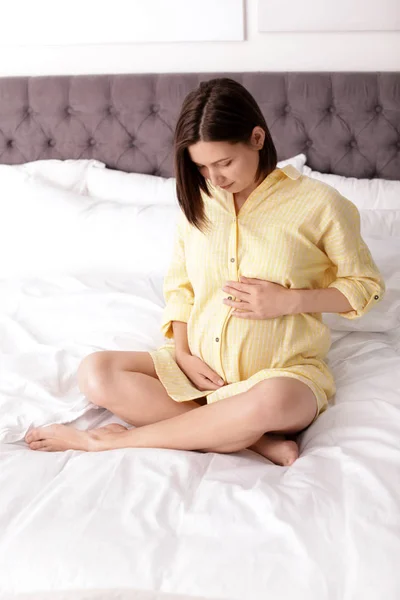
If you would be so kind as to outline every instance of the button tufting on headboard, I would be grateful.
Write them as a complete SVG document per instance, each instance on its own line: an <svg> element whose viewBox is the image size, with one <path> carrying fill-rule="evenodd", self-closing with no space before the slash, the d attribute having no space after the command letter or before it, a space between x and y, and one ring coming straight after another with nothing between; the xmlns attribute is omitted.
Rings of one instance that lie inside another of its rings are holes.
<svg viewBox="0 0 400 600"><path fill-rule="evenodd" d="M304 151L307 155L307 162L313 170L357 177L370 177L374 173L385 179L400 179L400 73L359 73L255 72L251 73L143 74L54 77L30 77L0 78L0 162L13 163L48 158L51 139L57 149L57 159L92 157L104 162L111 168L170 176L173 172L173 137L176 120L184 98L201 81L226 75L242 83L253 95L260 106L276 145L279 159L284 159Z"/></svg>

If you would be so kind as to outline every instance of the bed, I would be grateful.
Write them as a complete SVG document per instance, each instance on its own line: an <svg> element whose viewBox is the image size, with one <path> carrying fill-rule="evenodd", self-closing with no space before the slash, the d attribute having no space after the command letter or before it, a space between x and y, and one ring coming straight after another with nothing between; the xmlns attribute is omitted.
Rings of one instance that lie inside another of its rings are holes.
<svg viewBox="0 0 400 600"><path fill-rule="evenodd" d="M171 150L174 124L183 98L200 81L216 74L130 75L14 78L0 80L0 443L0 598L40 599L229 600L397 600L400 596L400 271L400 73L239 73L231 74L255 95L270 127L281 160L304 155L306 174L322 178L355 195L361 212L363 233L387 282L387 295L378 308L358 323L331 317L333 344L328 358L339 389L328 410L300 437L301 457L289 468L275 466L249 450L230 455L149 449L129 449L98 453L37 453L29 450L22 439L30 426L63 421L84 429L119 420L89 404L77 388L76 370L81 358L98 349L149 350L162 343L159 327L163 305L162 281L169 258L176 214ZM39 166L16 166L40 160Z"/></svg>

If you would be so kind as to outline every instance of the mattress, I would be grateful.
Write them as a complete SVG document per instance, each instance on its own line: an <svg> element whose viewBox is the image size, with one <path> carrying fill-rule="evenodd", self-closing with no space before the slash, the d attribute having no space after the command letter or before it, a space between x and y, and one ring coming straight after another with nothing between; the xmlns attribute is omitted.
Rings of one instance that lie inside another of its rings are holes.
<svg viewBox="0 0 400 600"><path fill-rule="evenodd" d="M399 600L400 517L399 504L400 475L400 327L383 332L336 331L329 357L339 390L330 408L300 437L301 457L289 468L276 466L249 450L229 455L153 449L123 449L97 453L69 451L62 453L32 452L20 438L27 423L71 422L82 429L120 420L88 403L77 388L76 369L83 356L101 348L147 351L162 342L159 331L162 308L161 279L142 276L123 279L83 275L35 278L9 279L0 282L0 437L0 598L81 599L156 599L297 600Z"/></svg>

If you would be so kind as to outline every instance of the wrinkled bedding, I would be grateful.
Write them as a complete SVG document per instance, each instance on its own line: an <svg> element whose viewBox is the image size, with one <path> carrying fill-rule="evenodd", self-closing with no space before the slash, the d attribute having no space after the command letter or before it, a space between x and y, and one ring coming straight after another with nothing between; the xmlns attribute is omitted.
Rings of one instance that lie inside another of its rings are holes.
<svg viewBox="0 0 400 600"><path fill-rule="evenodd" d="M117 420L108 413L94 407L78 392L75 369L85 355L100 348L149 350L162 342L159 331L162 307L161 278L131 277L87 275L1 281L0 291L0 598L119 598L150 599L187 598L253 600L271 598L282 600L398 600L400 594L398 559L400 555L400 327L381 332L335 331L329 360L339 388L333 404L301 437L301 458L290 468L277 467L250 451L226 455L152 449L128 449L97 453L34 453L21 440L29 427L52 422L72 422L82 429Z"/></svg>

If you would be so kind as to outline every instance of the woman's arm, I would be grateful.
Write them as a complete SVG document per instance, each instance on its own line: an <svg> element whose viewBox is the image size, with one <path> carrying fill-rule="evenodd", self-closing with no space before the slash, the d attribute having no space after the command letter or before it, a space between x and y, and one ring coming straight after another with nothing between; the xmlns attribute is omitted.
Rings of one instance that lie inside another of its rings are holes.
<svg viewBox="0 0 400 600"><path fill-rule="evenodd" d="M290 290L290 314L309 313L346 313L354 310L348 299L337 289L330 288L326 289L306 290L298 289Z"/></svg>
<svg viewBox="0 0 400 600"><path fill-rule="evenodd" d="M215 390L224 385L224 380L203 361L199 358L192 355L189 347L187 333L187 324L183 322L173 321L172 326L175 343L175 356L177 364L186 375L199 390Z"/></svg>
<svg viewBox="0 0 400 600"><path fill-rule="evenodd" d="M325 292L338 291L347 299L350 307L345 310L330 311L325 308L321 312L337 312L342 316L349 319L359 318L365 314L382 299L385 292L385 285L382 277L360 232L360 216L356 206L342 196L330 205L330 222L325 231L321 241L323 249L335 268L336 272L336 279L330 284ZM322 295L320 301L326 302ZM330 297L326 294L326 299Z"/></svg>
<svg viewBox="0 0 400 600"><path fill-rule="evenodd" d="M187 329L187 323L178 321L173 321L172 323L173 335L175 343L175 348L177 360L180 355L185 354L191 354L188 342Z"/></svg>
<svg viewBox="0 0 400 600"><path fill-rule="evenodd" d="M384 281L361 235L360 228L360 216L356 207L350 201L340 196L330 205L330 218L321 241L323 248L336 270L336 278L326 289L304 290L291 290L287 299L291 304L291 313L337 313L344 317L349 319L361 317L380 301L385 291Z"/></svg>
<svg viewBox="0 0 400 600"><path fill-rule="evenodd" d="M241 277L241 282L230 282L223 287L224 291L236 297L236 301L228 298L222 300L225 304L235 309L232 314L237 318L268 319L287 315L305 313L319 313L330 312L344 314L350 313L355 310L347 298L338 289L332 288L310 290L306 289L289 289L276 283L250 278Z"/></svg>
<svg viewBox="0 0 400 600"><path fill-rule="evenodd" d="M175 338L172 325L173 321L187 323L189 320L194 301L194 294L192 286L187 273L184 238L184 229L186 225L185 217L182 212L180 216L177 227L174 246L171 263L164 280L164 294L166 305L164 310L161 329L165 337L170 338Z"/></svg>

